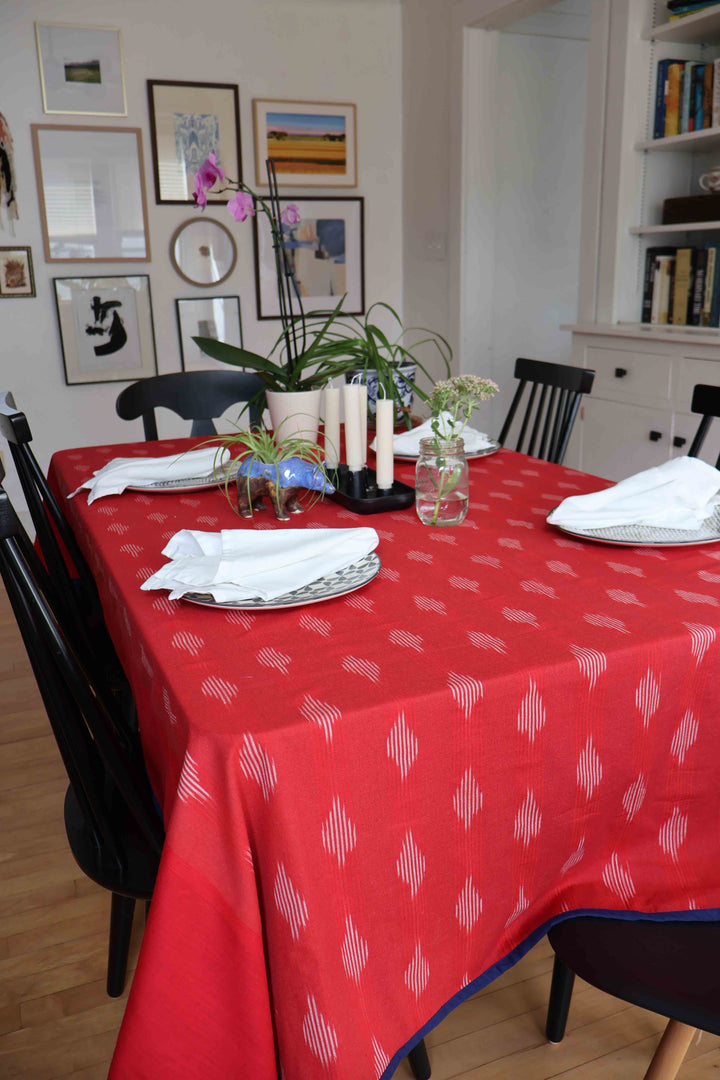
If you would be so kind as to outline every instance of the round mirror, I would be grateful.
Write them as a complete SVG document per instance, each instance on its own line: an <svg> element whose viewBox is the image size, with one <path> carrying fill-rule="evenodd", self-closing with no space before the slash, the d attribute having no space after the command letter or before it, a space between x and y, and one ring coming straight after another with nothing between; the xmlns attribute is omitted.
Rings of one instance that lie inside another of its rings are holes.
<svg viewBox="0 0 720 1080"><path fill-rule="evenodd" d="M235 266L237 255L235 240L229 230L225 226L214 220L206 218L195 218L184 223L174 232L170 244L170 255L172 264L177 273L187 282L197 286L211 286L219 284L228 278Z"/></svg>

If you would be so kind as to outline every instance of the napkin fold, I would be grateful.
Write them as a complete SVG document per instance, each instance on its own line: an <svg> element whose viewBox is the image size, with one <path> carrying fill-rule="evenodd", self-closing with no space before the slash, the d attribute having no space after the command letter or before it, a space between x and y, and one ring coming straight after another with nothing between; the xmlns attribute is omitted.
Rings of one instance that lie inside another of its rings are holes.
<svg viewBox="0 0 720 1080"><path fill-rule="evenodd" d="M547 522L569 528L594 529L629 524L637 524L694 531L710 516L720 501L720 471L699 459L683 456L631 476L604 490L567 498L548 515Z"/></svg>
<svg viewBox="0 0 720 1080"><path fill-rule="evenodd" d="M229 459L229 449L216 446L187 451L179 454L159 457L117 458L110 461L67 497L72 497L84 489L89 489L88 503L92 503L96 498L123 492L128 486L141 486L160 481L208 477Z"/></svg>
<svg viewBox="0 0 720 1080"><path fill-rule="evenodd" d="M241 601L256 598L270 600L306 585L331 572L351 565L375 549L379 541L377 532L373 528L359 527L350 529L224 530L218 533L183 529L173 536L162 553L172 560L140 585L143 590L170 589L170 599L176 599L188 592L210 593L216 601Z"/></svg>
<svg viewBox="0 0 720 1080"><path fill-rule="evenodd" d="M399 455L415 456L419 454L419 445L422 438L434 436L430 417L420 425L410 430L395 434L393 438L393 452ZM466 453L476 453L491 446L495 444L486 434L482 433L471 427L466 426L461 435ZM440 414L441 422L441 428L449 431L452 423L452 413L445 411ZM376 450L376 439L369 445L372 450Z"/></svg>

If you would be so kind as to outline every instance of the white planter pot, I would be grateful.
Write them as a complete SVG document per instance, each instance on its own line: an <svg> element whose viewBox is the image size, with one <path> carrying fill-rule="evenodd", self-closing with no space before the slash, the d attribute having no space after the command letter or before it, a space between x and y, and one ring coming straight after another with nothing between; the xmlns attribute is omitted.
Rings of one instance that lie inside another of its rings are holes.
<svg viewBox="0 0 720 1080"><path fill-rule="evenodd" d="M266 390L266 394L269 412L273 429L280 439L296 436L311 441L316 441L318 436L322 390L314 389L294 392Z"/></svg>

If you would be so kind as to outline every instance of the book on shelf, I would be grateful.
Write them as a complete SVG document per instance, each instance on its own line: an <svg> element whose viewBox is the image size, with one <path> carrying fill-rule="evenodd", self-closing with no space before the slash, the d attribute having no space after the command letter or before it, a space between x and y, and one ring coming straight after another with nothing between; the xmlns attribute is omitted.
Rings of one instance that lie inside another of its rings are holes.
<svg viewBox="0 0 720 1080"><path fill-rule="evenodd" d="M709 62L704 65L703 98L703 128L710 128L712 124L713 89L714 71L714 64Z"/></svg>
<svg viewBox="0 0 720 1080"><path fill-rule="evenodd" d="M676 3L672 3L668 2L669 21L684 17L706 9L718 5L718 0L680 0Z"/></svg>
<svg viewBox="0 0 720 1080"><path fill-rule="evenodd" d="M690 297L688 317L688 324L694 326L700 326L703 306L708 253L707 247L696 248L694 273Z"/></svg>
<svg viewBox="0 0 720 1080"><path fill-rule="evenodd" d="M661 256L656 257L654 277L651 316L651 323L662 325L667 324L669 320L675 259L674 255Z"/></svg>
<svg viewBox="0 0 720 1080"><path fill-rule="evenodd" d="M697 62L687 60L684 65L682 76L682 90L680 100L680 107L678 129L679 134L694 130L695 96L695 69L699 66Z"/></svg>
<svg viewBox="0 0 720 1080"><path fill-rule="evenodd" d="M716 127L720 126L720 59L713 60L712 93L712 107L711 126Z"/></svg>
<svg viewBox="0 0 720 1080"><path fill-rule="evenodd" d="M645 259L645 269L643 283L643 292L641 322L646 323L651 323L651 319L654 291L654 286L657 257L662 256L675 256L676 247L661 247L655 246L647 248Z"/></svg>
<svg viewBox="0 0 720 1080"><path fill-rule="evenodd" d="M668 65L667 90L665 98L665 108L664 137L669 137L679 134L680 100L682 89L682 77L685 66L683 62L675 62Z"/></svg>
<svg viewBox="0 0 720 1080"><path fill-rule="evenodd" d="M672 322L673 325L688 325L690 304L692 295L695 258L695 248L686 247L677 249L675 260L675 267L669 306L668 322Z"/></svg>
<svg viewBox="0 0 720 1080"><path fill-rule="evenodd" d="M706 64L697 63L693 66L692 77L691 94L692 126L687 129L697 131L703 130L704 108L704 75Z"/></svg>
<svg viewBox="0 0 720 1080"><path fill-rule="evenodd" d="M713 302L716 290L720 295L715 278L717 259L717 248L710 245L707 249L707 258L705 276L703 303L700 318L700 325L704 327L709 327L713 324L711 323Z"/></svg>
<svg viewBox="0 0 720 1080"><path fill-rule="evenodd" d="M666 105L668 93L668 72L671 65L684 65L684 61L672 58L658 60L657 71L656 94L653 130L653 138L661 138L665 136L665 125ZM720 100L718 100L718 109L720 114ZM689 95L688 97L688 113L689 111Z"/></svg>

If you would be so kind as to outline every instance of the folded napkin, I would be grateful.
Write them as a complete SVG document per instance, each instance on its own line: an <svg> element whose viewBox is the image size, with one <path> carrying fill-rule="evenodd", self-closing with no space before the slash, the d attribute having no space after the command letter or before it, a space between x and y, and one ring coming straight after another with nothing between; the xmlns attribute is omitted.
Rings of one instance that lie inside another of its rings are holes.
<svg viewBox="0 0 720 1080"><path fill-rule="evenodd" d="M640 472L604 490L567 498L548 515L548 522L570 528L594 529L627 524L638 524L686 530L697 530L704 520L711 516L720 499L720 471L697 458L678 457L659 466Z"/></svg>
<svg viewBox="0 0 720 1080"><path fill-rule="evenodd" d="M210 446L178 454L160 457L118 458L112 460L68 496L72 497L84 489L89 489L88 503L92 503L96 498L123 492L128 486L142 486L160 481L208 477L228 459L229 451L218 446Z"/></svg>
<svg viewBox="0 0 720 1080"><path fill-rule="evenodd" d="M422 438L433 437L434 433L431 426L431 419L429 418L416 428L393 435L393 452L399 455L419 456L419 443ZM493 446L494 442L485 434L466 425L461 435L466 453L475 453ZM441 423L441 430L449 431L452 423L452 413L443 411L440 415ZM376 439L369 445L372 450L376 450Z"/></svg>
<svg viewBox="0 0 720 1080"><path fill-rule="evenodd" d="M141 585L142 590L171 589L170 598L175 599L187 592L211 593L216 601L240 601L255 598L270 600L306 585L331 572L351 565L375 549L378 543L378 535L373 528L360 527L348 529L224 530L217 532L182 530L174 535L162 552L172 560Z"/></svg>

